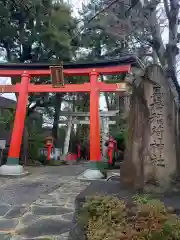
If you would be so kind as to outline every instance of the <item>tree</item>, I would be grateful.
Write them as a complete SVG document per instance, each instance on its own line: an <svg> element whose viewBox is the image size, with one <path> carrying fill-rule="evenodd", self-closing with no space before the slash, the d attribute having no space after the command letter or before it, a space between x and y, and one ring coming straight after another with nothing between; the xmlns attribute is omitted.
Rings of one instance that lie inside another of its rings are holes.
<svg viewBox="0 0 180 240"><path fill-rule="evenodd" d="M69 61L72 57L77 46L76 39L72 40L72 36L76 27L76 20L71 15L71 11L70 6L62 2L58 2L54 3L50 0L30 0L26 1L10 0L2 0L0 3L0 22L1 26L0 33L0 48L5 50L5 57L8 62L47 62L52 63L62 61ZM50 106L54 103L55 110L53 132L56 136L57 128L57 121L60 105L57 104L61 98L61 95L43 94L34 94L29 97L29 103L27 113L28 118L31 115L37 107L43 107ZM37 83L48 83L50 78L34 78L30 81ZM12 82L13 84L21 80L13 77ZM56 99L56 102L53 100Z"/></svg>
<svg viewBox="0 0 180 240"><path fill-rule="evenodd" d="M82 46L87 48L89 53L86 58L95 59L118 58L122 56L122 55L133 54L137 55L146 66L150 62L160 63L166 71L168 77L172 79L180 97L179 87L177 80L176 57L178 53L178 41L180 34L178 34L177 26L179 25L178 18L179 6L178 1L174 0L167 2L169 0L164 0L164 2L153 0L145 0L143 5L140 0L125 1L116 1L104 0L102 1L95 1L90 3L86 6L84 6L82 13L81 13L84 25L82 38ZM117 100L113 94L105 94L108 109L112 109L117 104ZM169 29L169 41L166 46L163 42L163 34L164 28L167 32L167 26ZM121 79L125 79L123 75Z"/></svg>
<svg viewBox="0 0 180 240"><path fill-rule="evenodd" d="M14 110L6 109L4 109L1 113L0 121L1 127L5 129L6 131L10 131L12 129L14 118Z"/></svg>
<svg viewBox="0 0 180 240"><path fill-rule="evenodd" d="M82 12L80 13L83 21L84 26L83 31L81 38L81 46L88 50L88 54L86 54L85 58L90 61L91 60L113 59L117 59L123 55L130 53L129 49L129 43L123 39L118 39L112 34L108 31L106 31L105 25L103 21L105 20L103 16L104 10L103 12L104 5L105 5L103 1L98 1L94 2L91 2L83 8ZM106 103L108 110L117 110L119 106L119 96L114 93L104 93ZM117 76L109 76L105 78L101 75L101 81L106 81L106 83L119 82L124 80L126 74L122 74ZM120 125L122 126L119 116L115 119L118 120L116 126L110 126L110 132L119 132Z"/></svg>
<svg viewBox="0 0 180 240"><path fill-rule="evenodd" d="M128 5L126 1L120 3L116 1L116 5L111 7L107 9L106 14L108 14L108 19L105 20L111 23L111 28L106 25L106 30L112 34L116 39L120 39L124 38L127 42L131 36L132 47L134 45L136 49L143 51L142 54L153 57L153 61L159 62L167 71L168 77L171 77L176 87L179 92L179 87L177 83L177 56L179 53L178 44L180 40L180 33L178 32L179 18L179 4L178 0L163 0L163 2L154 0L145 0L143 5L140 0L132 0ZM169 33L168 39L168 43L165 45L163 41L163 37L164 29ZM119 15L120 10L124 13L124 17L121 15ZM102 26L104 23L104 16L102 16ZM105 1L105 5L107 5L109 1ZM124 34L121 33L124 29ZM137 50L134 52L138 54ZM157 58L154 57L156 54Z"/></svg>
<svg viewBox="0 0 180 240"><path fill-rule="evenodd" d="M131 53L135 54L145 62L150 60L150 58L157 62L157 57L161 65L166 68L168 73L172 79L176 79L177 71L176 67L177 63L177 56L179 52L178 48L178 44L180 40L180 33L178 32L179 18L179 4L178 0L163 0L162 2L158 0L148 0L142 1L138 0L126 1L128 0L118 1L102 0L104 1L97 1L92 3L86 7L85 15L86 19L92 19L89 24L87 24L88 20L84 21L85 27L90 25L100 29L115 41L123 44L126 49L126 53ZM165 29L168 34L169 39L167 44L165 45L163 41L163 35ZM123 51L118 47L111 51L114 57L115 52L121 55ZM176 80L174 82L177 88L178 88ZM93 13L95 17L90 17Z"/></svg>

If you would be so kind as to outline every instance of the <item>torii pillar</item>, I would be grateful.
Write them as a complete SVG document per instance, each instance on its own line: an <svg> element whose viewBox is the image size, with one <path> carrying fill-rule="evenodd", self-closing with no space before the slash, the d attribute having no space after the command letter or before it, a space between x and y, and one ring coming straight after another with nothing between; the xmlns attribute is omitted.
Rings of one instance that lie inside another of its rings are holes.
<svg viewBox="0 0 180 240"><path fill-rule="evenodd" d="M90 157L91 161L93 165L99 163L101 159L100 144L100 125L99 106L99 88L97 87L98 73L94 71L90 75L90 84L91 88L90 95L90 150L91 148Z"/></svg>
<svg viewBox="0 0 180 240"><path fill-rule="evenodd" d="M9 152L7 161L6 165L1 166L0 171L0 175L10 175L17 176L26 175L27 173L28 172L25 173L23 168L24 167L19 164L19 160L21 147L22 138L24 129L24 124L26 116L26 108L28 101L28 85L30 81L30 76L25 70L21 77L21 87L19 93L17 104L15 117L14 124L13 133L11 139Z"/></svg>
<svg viewBox="0 0 180 240"><path fill-rule="evenodd" d="M104 163L101 159L100 138L100 125L99 104L99 89L97 84L98 82L98 78L99 74L94 70L94 71L90 73L90 151L90 160L88 163L89 168L84 172L80 178L90 180L105 178L101 170L104 170Z"/></svg>

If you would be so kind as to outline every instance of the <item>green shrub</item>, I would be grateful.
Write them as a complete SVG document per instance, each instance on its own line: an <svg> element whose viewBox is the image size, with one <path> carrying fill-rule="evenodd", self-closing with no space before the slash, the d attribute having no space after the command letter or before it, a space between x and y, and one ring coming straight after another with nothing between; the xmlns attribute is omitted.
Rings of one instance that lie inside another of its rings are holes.
<svg viewBox="0 0 180 240"><path fill-rule="evenodd" d="M123 131L119 133L114 135L113 137L116 139L117 143L118 149L124 150L127 142L127 129L124 129Z"/></svg>
<svg viewBox="0 0 180 240"><path fill-rule="evenodd" d="M138 196L134 198L132 203L128 204L121 200L115 197L103 196L96 196L87 199L80 214L80 221L82 221L85 227L86 234L87 240L180 240L180 220L176 215L172 213L172 209L164 207L164 204L157 200L152 199L145 196Z"/></svg>
<svg viewBox="0 0 180 240"><path fill-rule="evenodd" d="M44 155L39 155L37 159L37 162L38 160L41 164L46 165L47 165L47 157Z"/></svg>
<svg viewBox="0 0 180 240"><path fill-rule="evenodd" d="M55 166L67 165L67 162L65 161L61 161L52 159L50 160L46 160L46 164L44 165Z"/></svg>
<svg viewBox="0 0 180 240"><path fill-rule="evenodd" d="M55 160L53 159L47 160L47 157L44 155L40 155L37 159L40 163L44 165L55 166L65 165L68 163L65 161L59 160Z"/></svg>

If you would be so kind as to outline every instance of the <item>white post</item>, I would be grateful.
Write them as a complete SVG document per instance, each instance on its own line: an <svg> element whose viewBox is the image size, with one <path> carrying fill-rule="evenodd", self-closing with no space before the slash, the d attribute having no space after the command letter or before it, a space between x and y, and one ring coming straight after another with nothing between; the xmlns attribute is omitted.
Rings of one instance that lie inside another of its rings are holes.
<svg viewBox="0 0 180 240"><path fill-rule="evenodd" d="M109 133L109 122L107 117L105 117L102 119L103 123L103 156L105 156L106 152L106 148L105 143L108 137Z"/></svg>
<svg viewBox="0 0 180 240"><path fill-rule="evenodd" d="M68 120L68 126L67 130L66 135L64 146L64 154L63 152L64 156L67 155L69 148L70 138L72 126L72 116L70 116Z"/></svg>

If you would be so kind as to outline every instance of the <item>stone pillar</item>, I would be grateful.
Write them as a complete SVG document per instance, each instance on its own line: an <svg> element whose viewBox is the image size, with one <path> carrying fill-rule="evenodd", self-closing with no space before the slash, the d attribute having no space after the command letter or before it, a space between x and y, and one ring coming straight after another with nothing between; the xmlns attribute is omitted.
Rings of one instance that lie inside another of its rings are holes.
<svg viewBox="0 0 180 240"><path fill-rule="evenodd" d="M63 152L64 156L66 156L69 150L70 137L71 133L72 125L72 116L70 116L68 120L68 124L67 129L65 140L64 147L64 154Z"/></svg>
<svg viewBox="0 0 180 240"><path fill-rule="evenodd" d="M155 179L159 186L165 189L170 186L172 178L176 171L176 137L175 133L176 131L176 127L173 122L174 114L173 108L174 102L174 98L171 92L171 89L168 83L168 80L165 76L161 68L155 65L147 69L146 74L149 79L157 82L157 84L153 84L149 89L145 89L146 97L148 105L149 111L150 134L149 143L149 148L152 165L154 163ZM148 172L148 166L144 165L145 169L145 173Z"/></svg>
<svg viewBox="0 0 180 240"><path fill-rule="evenodd" d="M109 127L108 118L106 117L102 117L102 121L103 133L103 137L102 135L103 141L102 142L103 146L102 151L103 149L103 156L107 155L106 154L106 148L105 143L107 140L109 133Z"/></svg>
<svg viewBox="0 0 180 240"><path fill-rule="evenodd" d="M130 109L130 94L128 94L124 96L124 113L125 117L127 117Z"/></svg>
<svg viewBox="0 0 180 240"><path fill-rule="evenodd" d="M176 137L177 125L173 123L174 113L173 109L174 99L167 79L164 74L162 69L157 65L152 65L147 68L143 77L141 75L141 82L136 75L137 84L133 89L128 120L129 127L128 138L128 144L126 149L124 162L121 169L121 178L122 182L134 188L139 188L149 191L159 190L164 191L171 187L171 183L172 177L176 171L177 156L176 153Z"/></svg>

